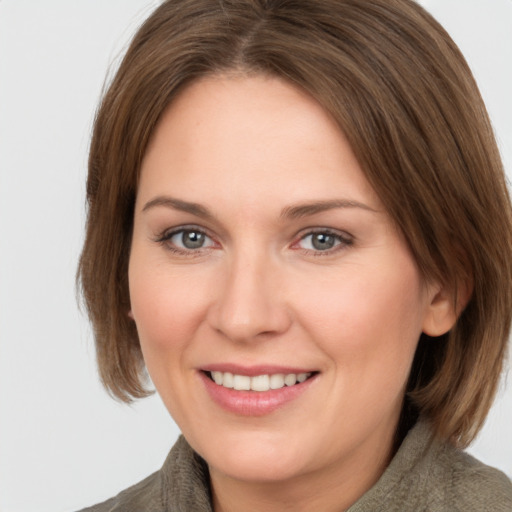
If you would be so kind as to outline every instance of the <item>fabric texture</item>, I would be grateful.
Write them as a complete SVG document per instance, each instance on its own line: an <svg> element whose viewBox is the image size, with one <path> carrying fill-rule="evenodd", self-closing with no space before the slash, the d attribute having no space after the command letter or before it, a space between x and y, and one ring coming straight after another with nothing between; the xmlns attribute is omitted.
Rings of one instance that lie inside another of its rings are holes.
<svg viewBox="0 0 512 512"><path fill-rule="evenodd" d="M512 512L512 482L501 472L483 464L472 457L448 444L432 440L429 427L421 420L407 435L397 453L377 483L345 512ZM193 451L184 438L180 437L172 449L161 470L106 502L85 509L81 512L212 512L207 463Z"/></svg>

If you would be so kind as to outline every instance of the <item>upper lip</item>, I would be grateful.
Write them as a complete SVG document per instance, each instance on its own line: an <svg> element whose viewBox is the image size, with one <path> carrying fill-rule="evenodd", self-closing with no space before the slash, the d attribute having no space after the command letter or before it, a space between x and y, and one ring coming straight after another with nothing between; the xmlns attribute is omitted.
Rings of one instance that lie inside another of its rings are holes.
<svg viewBox="0 0 512 512"><path fill-rule="evenodd" d="M265 375L284 374L290 374L311 373L317 371L313 369L302 367L283 366L279 365L267 364L246 366L232 363L215 363L200 367L200 370L207 372L219 371L224 373L228 372L236 375L253 376Z"/></svg>

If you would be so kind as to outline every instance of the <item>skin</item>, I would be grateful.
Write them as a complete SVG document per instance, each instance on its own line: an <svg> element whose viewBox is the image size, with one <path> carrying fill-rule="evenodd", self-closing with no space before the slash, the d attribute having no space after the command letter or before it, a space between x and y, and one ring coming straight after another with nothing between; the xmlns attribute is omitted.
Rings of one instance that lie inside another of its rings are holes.
<svg viewBox="0 0 512 512"><path fill-rule="evenodd" d="M132 318L136 323L146 364L159 395L191 445L209 464L215 511L345 510L376 482L390 460L406 382L420 333L441 334L450 328L455 319L448 294L437 283L424 283L405 242L367 181L341 130L314 99L281 79L259 76L223 76L208 77L186 88L163 115L144 158L136 204L129 273ZM273 412L259 416L245 416L221 409L206 391L199 371L207 365L228 362L243 365L270 364L312 369L319 372L303 394ZM184 247L180 228L204 231L204 246L193 249ZM320 250L312 244L312 231L328 232L334 241L332 248ZM290 211L294 206L321 202L321 208ZM184 210L176 200L201 206Z"/></svg>

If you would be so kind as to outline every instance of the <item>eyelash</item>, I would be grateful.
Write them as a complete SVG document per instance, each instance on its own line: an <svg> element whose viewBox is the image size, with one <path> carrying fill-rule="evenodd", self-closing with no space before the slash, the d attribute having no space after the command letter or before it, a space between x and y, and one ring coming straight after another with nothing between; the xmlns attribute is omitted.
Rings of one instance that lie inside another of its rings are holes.
<svg viewBox="0 0 512 512"><path fill-rule="evenodd" d="M320 228L316 229L311 229L304 231L296 241L291 244L291 249L299 250L309 255L316 257L328 256L345 249L354 243L353 237L347 233L343 233L327 228ZM173 244L169 243L172 238L180 233L193 232L206 237L215 243L214 239L202 228L192 225L190 226L182 226L178 228L170 230L166 230L156 237L155 241L163 246L167 250L184 257L197 257L203 255L205 250L209 250L213 247L199 247L196 249L182 249ZM308 238L319 234L334 237L338 243L331 248L325 250L303 249L299 247L295 248L299 243Z"/></svg>
<svg viewBox="0 0 512 512"><path fill-rule="evenodd" d="M163 246L167 250L178 255L188 257L194 257L201 256L205 250L211 249L211 247L202 247L195 249L183 249L169 242L175 236L181 233L191 232L196 233L199 235L203 235L213 241L213 238L203 229L192 225L190 226L182 226L178 228L164 231L157 237L155 241Z"/></svg>

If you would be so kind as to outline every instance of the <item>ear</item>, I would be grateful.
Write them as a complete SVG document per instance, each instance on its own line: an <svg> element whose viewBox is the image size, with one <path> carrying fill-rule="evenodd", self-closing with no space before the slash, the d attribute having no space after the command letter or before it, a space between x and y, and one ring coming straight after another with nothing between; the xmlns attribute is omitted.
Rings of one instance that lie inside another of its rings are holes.
<svg viewBox="0 0 512 512"><path fill-rule="evenodd" d="M468 282L458 283L456 289L446 286L437 284L433 286L429 286L428 297L429 301L423 323L422 331L429 336L434 337L438 337L448 332L454 325L470 299L473 289L472 283Z"/></svg>
<svg viewBox="0 0 512 512"><path fill-rule="evenodd" d="M127 313L127 314L130 319L134 320L134 316L132 310L130 309Z"/></svg>

